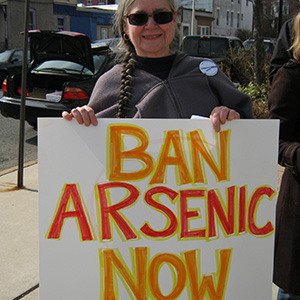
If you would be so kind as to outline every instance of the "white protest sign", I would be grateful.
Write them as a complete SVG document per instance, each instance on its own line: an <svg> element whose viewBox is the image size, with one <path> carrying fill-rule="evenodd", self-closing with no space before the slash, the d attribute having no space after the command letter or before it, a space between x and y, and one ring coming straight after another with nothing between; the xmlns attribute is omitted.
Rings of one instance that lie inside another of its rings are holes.
<svg viewBox="0 0 300 300"><path fill-rule="evenodd" d="M39 120L38 129L39 165L40 251L40 300L88 299L115 300L137 299L234 300L271 299L274 227L277 178L278 120L239 120L228 122L222 126L220 134L214 131L210 120L101 119L96 127L79 125L74 121L47 118Z"/></svg>

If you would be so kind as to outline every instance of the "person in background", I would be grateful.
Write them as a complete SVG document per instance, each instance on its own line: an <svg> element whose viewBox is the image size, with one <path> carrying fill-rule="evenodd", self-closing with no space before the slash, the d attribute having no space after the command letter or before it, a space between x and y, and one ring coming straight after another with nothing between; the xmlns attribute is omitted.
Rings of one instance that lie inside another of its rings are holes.
<svg viewBox="0 0 300 300"><path fill-rule="evenodd" d="M275 247L274 254L274 268L273 281L279 288L277 300L290 299L300 299L300 101L299 97L300 93L300 87L299 83L300 77L300 13L298 13L294 20L294 27L295 37L291 49L293 54L293 58L279 69L274 77L273 82L268 101L270 118L275 119L280 119L279 156L279 164L286 168L282 177L277 203L276 212Z"/></svg>
<svg viewBox="0 0 300 300"><path fill-rule="evenodd" d="M65 111L62 115L64 119L71 120L75 118L80 124L91 125L97 125L97 118L190 118L193 114L211 118L216 131L220 131L220 126L228 120L243 118L252 118L252 106L250 97L240 92L214 62L207 59L190 57L180 52L171 51L170 45L174 37L177 26L177 11L173 0L122 0L116 13L115 21L121 40L119 49L125 49L122 64L118 64L99 78L95 86L88 105L73 109L70 113Z"/></svg>
<svg viewBox="0 0 300 300"><path fill-rule="evenodd" d="M274 76L280 67L294 57L291 48L293 37L293 30L294 18L291 18L285 22L281 28L280 32L278 36L275 48L270 62L269 74L269 78L271 85L273 80Z"/></svg>

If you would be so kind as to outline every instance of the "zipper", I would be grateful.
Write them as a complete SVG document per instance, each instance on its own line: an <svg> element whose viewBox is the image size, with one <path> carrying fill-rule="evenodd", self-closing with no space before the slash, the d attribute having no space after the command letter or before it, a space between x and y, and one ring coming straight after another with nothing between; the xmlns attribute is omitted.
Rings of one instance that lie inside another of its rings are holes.
<svg viewBox="0 0 300 300"><path fill-rule="evenodd" d="M183 118L183 114L181 110L180 106L171 87L170 88L169 82L166 78L164 81L164 84L169 92L169 93L174 104L178 113L180 118Z"/></svg>

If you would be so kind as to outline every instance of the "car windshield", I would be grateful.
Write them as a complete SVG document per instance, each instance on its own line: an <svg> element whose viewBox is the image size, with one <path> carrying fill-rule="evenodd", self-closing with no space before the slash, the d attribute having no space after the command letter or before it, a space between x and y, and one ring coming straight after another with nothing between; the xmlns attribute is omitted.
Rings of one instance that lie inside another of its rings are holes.
<svg viewBox="0 0 300 300"><path fill-rule="evenodd" d="M93 56L94 64L94 72L93 72L87 68L80 64L68 61L60 60L54 60L46 61L42 63L36 67L34 69L35 72L42 72L57 73L75 75L81 74L85 75L89 75L91 76L97 73L101 68L103 64L105 59L105 55L95 55Z"/></svg>
<svg viewBox="0 0 300 300"><path fill-rule="evenodd" d="M229 47L227 39L219 38L190 38L185 41L185 46L184 44L185 49L189 54L193 55L197 55L201 56L214 58L223 56L225 51L227 51Z"/></svg>
<svg viewBox="0 0 300 300"><path fill-rule="evenodd" d="M7 50L5 51L0 53L0 62L4 62L8 61L9 58L11 54L11 50Z"/></svg>
<svg viewBox="0 0 300 300"><path fill-rule="evenodd" d="M245 41L244 44L245 49L249 51L250 50L254 47L254 41Z"/></svg>
<svg viewBox="0 0 300 300"><path fill-rule="evenodd" d="M264 41L264 48L265 52L272 52L274 47L273 47L272 43ZM245 49L249 51L250 50L253 48L254 48L254 41L245 41L244 44Z"/></svg>

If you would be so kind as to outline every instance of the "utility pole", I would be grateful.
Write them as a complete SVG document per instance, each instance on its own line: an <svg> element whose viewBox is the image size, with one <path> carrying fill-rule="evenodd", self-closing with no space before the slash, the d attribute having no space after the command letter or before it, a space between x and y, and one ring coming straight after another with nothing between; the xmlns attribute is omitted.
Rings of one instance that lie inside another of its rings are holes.
<svg viewBox="0 0 300 300"><path fill-rule="evenodd" d="M24 153L25 119L25 102L26 96L27 74L27 64L28 58L27 60L28 46L28 32L29 14L30 0L25 0L25 17L24 32L23 55L22 75L21 94L20 116L19 139L19 151L18 174L18 180L17 185L19 188L23 188L23 183Z"/></svg>
<svg viewBox="0 0 300 300"><path fill-rule="evenodd" d="M194 30L195 14L195 0L193 0L192 5L192 13L191 28L191 35L194 35Z"/></svg>

